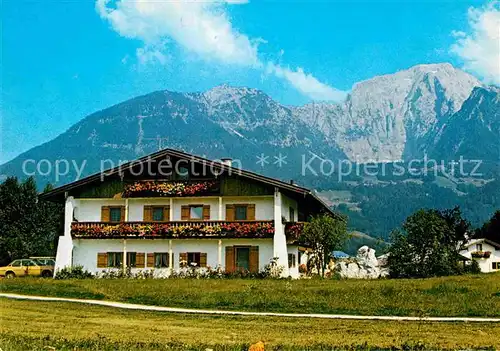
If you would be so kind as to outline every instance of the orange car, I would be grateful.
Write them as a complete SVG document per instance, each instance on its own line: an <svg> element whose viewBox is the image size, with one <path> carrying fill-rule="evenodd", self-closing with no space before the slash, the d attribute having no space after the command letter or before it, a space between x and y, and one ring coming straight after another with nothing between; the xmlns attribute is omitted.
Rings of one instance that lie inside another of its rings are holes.
<svg viewBox="0 0 500 351"><path fill-rule="evenodd" d="M33 259L17 259L12 262L8 265L0 268L0 276L5 276L6 278L10 278L26 276L51 277L53 276L54 266L48 265Z"/></svg>

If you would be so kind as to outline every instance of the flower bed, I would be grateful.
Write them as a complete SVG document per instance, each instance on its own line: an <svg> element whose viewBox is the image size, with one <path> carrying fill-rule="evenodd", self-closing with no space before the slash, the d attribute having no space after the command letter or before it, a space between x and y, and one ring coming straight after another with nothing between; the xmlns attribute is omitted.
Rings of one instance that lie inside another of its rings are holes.
<svg viewBox="0 0 500 351"><path fill-rule="evenodd" d="M122 223L114 225L108 224L90 226L87 224L74 223L72 226L72 235L76 237L104 238L121 237L151 237L174 238L204 237L259 238L263 238L272 237L274 233L274 225L270 222L241 223L235 222L224 222L213 224L213 222L209 224L200 223L198 224L160 223Z"/></svg>
<svg viewBox="0 0 500 351"><path fill-rule="evenodd" d="M147 181L139 181L125 186L123 194L124 197L170 197L174 196L178 197L208 194L216 190L218 183L214 181L194 182L169 182Z"/></svg>

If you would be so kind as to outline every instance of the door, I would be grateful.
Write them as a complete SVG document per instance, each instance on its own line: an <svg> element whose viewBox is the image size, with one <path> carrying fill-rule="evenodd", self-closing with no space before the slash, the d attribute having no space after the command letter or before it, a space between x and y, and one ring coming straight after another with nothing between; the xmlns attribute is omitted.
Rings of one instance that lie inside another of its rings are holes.
<svg viewBox="0 0 500 351"><path fill-rule="evenodd" d="M27 269L27 267L24 267L23 264L22 260L15 260L9 265L9 269L7 269L7 271L11 271L17 276L24 276L26 272L25 273L25 269Z"/></svg>
<svg viewBox="0 0 500 351"><path fill-rule="evenodd" d="M250 248L248 247L236 247L236 270L240 270L238 271L244 270L249 271L250 265Z"/></svg>
<svg viewBox="0 0 500 351"><path fill-rule="evenodd" d="M35 276L39 276L41 275L40 266L39 266L32 260L23 260L23 266L25 269L25 273L26 275Z"/></svg>

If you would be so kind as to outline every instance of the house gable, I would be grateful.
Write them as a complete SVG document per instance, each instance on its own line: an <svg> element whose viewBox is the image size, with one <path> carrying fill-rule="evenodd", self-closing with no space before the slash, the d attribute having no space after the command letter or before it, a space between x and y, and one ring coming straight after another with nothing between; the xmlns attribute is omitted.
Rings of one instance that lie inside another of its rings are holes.
<svg viewBox="0 0 500 351"><path fill-rule="evenodd" d="M62 202L68 196L84 198L113 198L124 192L127 185L136 182L148 181L153 182L213 181L218 184L212 195L227 196L245 196L272 195L276 188L290 198L303 202L306 207L311 208L311 213L326 212L334 214L317 196L308 189L237 168L232 167L217 161L213 161L171 149L166 149L139 159L57 188L39 196L43 200Z"/></svg>

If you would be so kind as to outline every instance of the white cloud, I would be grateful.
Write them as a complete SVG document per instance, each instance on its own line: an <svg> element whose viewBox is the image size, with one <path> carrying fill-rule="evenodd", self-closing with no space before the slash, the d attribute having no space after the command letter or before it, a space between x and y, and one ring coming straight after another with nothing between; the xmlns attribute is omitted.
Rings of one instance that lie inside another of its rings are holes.
<svg viewBox="0 0 500 351"><path fill-rule="evenodd" d="M136 54L139 62L143 64L157 61L164 65L167 61L166 47L164 43L169 40L175 42L189 52L194 53L205 60L214 60L227 64L233 64L246 67L264 69L278 77L284 79L305 95L315 100L341 100L345 94L319 81L310 74L306 74L301 67L294 71L290 69L263 62L259 58L258 45L267 42L260 38L252 39L234 28L226 11L226 7L230 5L246 3L248 0L221 0L217 1L203 0L178 0L162 1L140 0L96 0L96 9L100 16L109 22L114 30L122 36L140 40L144 43L144 47L137 50ZM280 50L280 58L285 51Z"/></svg>
<svg viewBox="0 0 500 351"><path fill-rule="evenodd" d="M210 58L233 64L258 65L257 50L257 42L251 42L247 36L234 29L224 9L224 2L206 1L161 1L139 0L118 0L112 8L109 0L96 0L96 8L101 17L109 21L114 30L124 37L139 39L151 46L168 38L172 39L185 49L201 56L206 59Z"/></svg>
<svg viewBox="0 0 500 351"><path fill-rule="evenodd" d="M342 101L346 96L346 92L341 91L321 82L311 74L305 73L303 69L299 66L296 71L269 63L267 68L268 72L274 73L277 76L286 80L300 92L314 100L331 101Z"/></svg>
<svg viewBox="0 0 500 351"><path fill-rule="evenodd" d="M464 68L479 75L487 83L500 83L500 1L493 1L481 8L470 8L468 12L468 20L470 28L470 32L466 33L459 31L453 31L452 34L456 39L456 43L451 46L451 52L459 56L464 62Z"/></svg>

